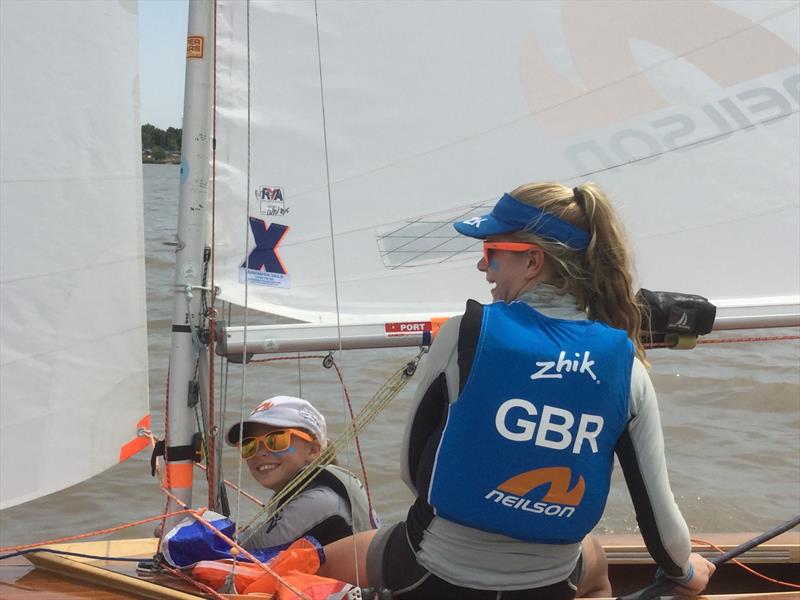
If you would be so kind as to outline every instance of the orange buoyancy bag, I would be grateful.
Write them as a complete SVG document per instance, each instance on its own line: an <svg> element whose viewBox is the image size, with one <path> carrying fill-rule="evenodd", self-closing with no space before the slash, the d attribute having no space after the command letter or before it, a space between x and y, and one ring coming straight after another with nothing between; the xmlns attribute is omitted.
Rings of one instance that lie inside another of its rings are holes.
<svg viewBox="0 0 800 600"><path fill-rule="evenodd" d="M232 559L211 560L196 562L192 570L192 578L201 582L218 591L222 588L227 578L234 569ZM262 567L247 562L237 561L235 568L235 585L237 590L243 590L252 583L266 574Z"/></svg>
<svg viewBox="0 0 800 600"><path fill-rule="evenodd" d="M314 575L320 567L320 555L317 547L305 538L301 538L267 563L274 573L282 577L295 574ZM245 594L257 592L274 594L280 583L276 578L262 571L262 576L251 583L243 590Z"/></svg>
<svg viewBox="0 0 800 600"><path fill-rule="evenodd" d="M296 584L289 581L289 585L296 589L300 589L322 582L340 583L335 581L314 576L321 564L321 548L306 538L301 538L293 543L285 550L266 563L270 570L281 578L294 577L313 577L313 581L299 580ZM285 598L296 598L292 591L279 583L279 579L267 572L260 566L247 562L237 561L235 569L235 585L238 593L250 593L273 594L280 588L290 595ZM233 568L233 560L218 560L216 561L202 561L196 564L192 571L193 577L217 590L221 588ZM338 591L333 588L329 595ZM304 595L312 598L303 590ZM329 596L317 596L324 599Z"/></svg>
<svg viewBox="0 0 800 600"><path fill-rule="evenodd" d="M347 595L350 590L354 589L352 585L336 580L315 575L297 573L285 576L284 582L279 585L277 596L277 600L341 600L348 597ZM302 596L298 595L290 589L288 585L300 592Z"/></svg>

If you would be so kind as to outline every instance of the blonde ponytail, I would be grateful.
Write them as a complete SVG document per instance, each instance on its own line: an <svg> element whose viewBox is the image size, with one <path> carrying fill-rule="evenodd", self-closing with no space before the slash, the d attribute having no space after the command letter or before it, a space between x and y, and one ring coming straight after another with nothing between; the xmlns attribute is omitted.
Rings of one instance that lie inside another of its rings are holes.
<svg viewBox="0 0 800 600"><path fill-rule="evenodd" d="M585 311L590 319L602 321L613 327L626 331L635 347L637 357L647 364L645 351L640 339L642 311L635 299L633 287L632 261L624 229L609 200L595 184L585 182L572 190L558 183L525 184L511 192L511 196L524 203L540 208L581 229L590 233L590 241L585 251L579 252L558 241L542 238L529 231L514 232L514 240L535 242L547 255L548 273L546 282L575 297L580 309Z"/></svg>

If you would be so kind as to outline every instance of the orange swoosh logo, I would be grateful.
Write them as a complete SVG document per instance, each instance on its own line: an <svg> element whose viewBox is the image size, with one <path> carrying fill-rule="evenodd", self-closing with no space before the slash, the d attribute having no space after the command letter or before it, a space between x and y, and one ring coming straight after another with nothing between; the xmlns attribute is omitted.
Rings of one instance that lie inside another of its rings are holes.
<svg viewBox="0 0 800 600"><path fill-rule="evenodd" d="M547 484L549 488L542 501L565 505L577 506L581 501L585 491L585 482L583 477L579 476L578 480L573 488L569 489L571 478L571 470L567 467L546 467L525 472L517 475L500 484L497 489L519 497L524 496L539 486Z"/></svg>

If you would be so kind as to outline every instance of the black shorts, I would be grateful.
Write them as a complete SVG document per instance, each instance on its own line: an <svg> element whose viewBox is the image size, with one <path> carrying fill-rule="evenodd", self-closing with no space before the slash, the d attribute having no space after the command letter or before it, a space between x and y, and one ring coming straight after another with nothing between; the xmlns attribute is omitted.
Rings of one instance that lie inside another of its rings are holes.
<svg viewBox="0 0 800 600"><path fill-rule="evenodd" d="M580 558L573 572L566 580L540 588L520 590L482 590L461 587L443 580L417 563L416 556L408 541L405 524L401 522L384 530L380 530L370 545L367 554L367 575L371 587L381 587L390 589L398 600L429 600L433 599L474 600L571 600L576 597L577 587L583 573L582 557Z"/></svg>

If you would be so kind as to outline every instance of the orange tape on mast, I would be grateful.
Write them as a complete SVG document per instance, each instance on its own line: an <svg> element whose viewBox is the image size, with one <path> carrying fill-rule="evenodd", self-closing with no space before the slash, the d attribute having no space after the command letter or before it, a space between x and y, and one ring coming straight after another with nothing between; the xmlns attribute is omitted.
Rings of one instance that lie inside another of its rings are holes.
<svg viewBox="0 0 800 600"><path fill-rule="evenodd" d="M140 451L149 446L150 442L147 437L140 437L137 432L141 429L150 429L150 415L148 414L141 419L136 424L137 435L130 441L121 446L119 456L119 463L123 462Z"/></svg>
<svg viewBox="0 0 800 600"><path fill-rule="evenodd" d="M192 487L193 475L193 462L188 461L186 462L168 462L166 466L169 485L170 489L183 489Z"/></svg>

